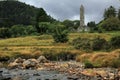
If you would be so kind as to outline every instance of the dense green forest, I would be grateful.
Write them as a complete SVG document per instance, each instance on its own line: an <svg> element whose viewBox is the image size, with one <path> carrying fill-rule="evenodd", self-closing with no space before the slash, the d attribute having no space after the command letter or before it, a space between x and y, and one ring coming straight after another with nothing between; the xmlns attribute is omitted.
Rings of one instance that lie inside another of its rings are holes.
<svg viewBox="0 0 120 80"><path fill-rule="evenodd" d="M26 4L15 0L3 0L5 1L0 1L0 27L9 27L13 25L21 24L26 25L35 24L36 18L39 12L41 11L41 14L45 15L44 16L44 21L46 21L51 22L55 20L55 18L54 20L51 16L47 15L47 14L43 8L37 8L33 6L29 5Z"/></svg>

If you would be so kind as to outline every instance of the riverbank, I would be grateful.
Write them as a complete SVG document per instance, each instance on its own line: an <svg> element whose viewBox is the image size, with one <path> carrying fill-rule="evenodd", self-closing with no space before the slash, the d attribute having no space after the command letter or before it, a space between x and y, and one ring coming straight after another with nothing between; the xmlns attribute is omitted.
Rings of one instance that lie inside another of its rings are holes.
<svg viewBox="0 0 120 80"><path fill-rule="evenodd" d="M68 61L56 62L48 61L50 62L39 63L39 67L36 67L38 68L32 66L27 69L18 67L15 67L11 69L4 68L0 68L0 80L107 80L105 79L110 80L119 80L120 78L120 73L119 69L109 68L98 68L86 69L84 68L84 64L83 64L79 62L73 61Z"/></svg>

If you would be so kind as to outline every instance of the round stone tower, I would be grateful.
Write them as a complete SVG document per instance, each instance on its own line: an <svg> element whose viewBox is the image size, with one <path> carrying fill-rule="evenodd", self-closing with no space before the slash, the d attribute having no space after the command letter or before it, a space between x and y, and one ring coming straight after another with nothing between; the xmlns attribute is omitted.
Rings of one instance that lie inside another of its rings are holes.
<svg viewBox="0 0 120 80"><path fill-rule="evenodd" d="M78 28L78 32L83 31L85 27L85 23L84 14L84 6L82 4L80 7L80 26Z"/></svg>

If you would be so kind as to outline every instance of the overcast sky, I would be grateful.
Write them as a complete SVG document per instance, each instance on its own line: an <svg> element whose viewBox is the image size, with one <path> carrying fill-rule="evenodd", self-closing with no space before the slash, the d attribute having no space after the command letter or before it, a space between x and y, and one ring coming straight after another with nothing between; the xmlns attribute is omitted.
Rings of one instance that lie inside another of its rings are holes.
<svg viewBox="0 0 120 80"><path fill-rule="evenodd" d="M85 21L86 23L90 21L94 21L99 22L103 17L103 13L105 8L107 8L112 5L113 6L118 9L119 7L120 9L120 0L19 0L21 1L31 5L34 5L36 7L41 7L45 9L47 13L53 17L58 20L63 20L68 19L75 20L79 20L79 16L80 10L79 12L80 8L80 6L82 3L85 8Z"/></svg>

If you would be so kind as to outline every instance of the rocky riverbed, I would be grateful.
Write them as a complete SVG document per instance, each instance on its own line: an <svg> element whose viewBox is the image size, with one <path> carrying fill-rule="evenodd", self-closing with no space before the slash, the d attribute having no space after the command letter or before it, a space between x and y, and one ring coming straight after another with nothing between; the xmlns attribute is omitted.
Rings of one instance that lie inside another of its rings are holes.
<svg viewBox="0 0 120 80"><path fill-rule="evenodd" d="M71 61L65 61L55 62L47 60L44 56L41 56L37 59L27 59L27 60L20 58L16 59L12 62L9 63L8 68L0 68L0 80L120 80L120 73L118 69L106 68L100 68L88 69L84 69L84 64L80 63L81 62Z"/></svg>

